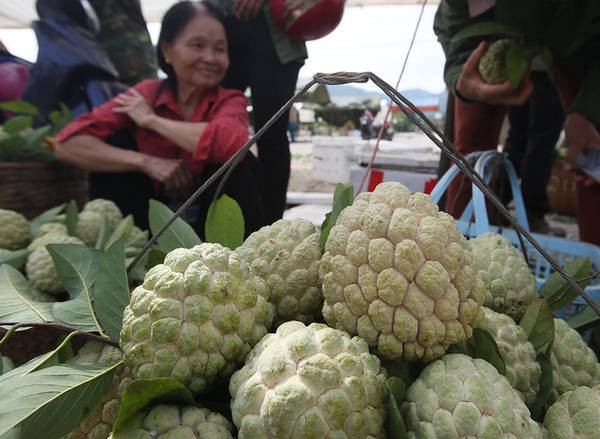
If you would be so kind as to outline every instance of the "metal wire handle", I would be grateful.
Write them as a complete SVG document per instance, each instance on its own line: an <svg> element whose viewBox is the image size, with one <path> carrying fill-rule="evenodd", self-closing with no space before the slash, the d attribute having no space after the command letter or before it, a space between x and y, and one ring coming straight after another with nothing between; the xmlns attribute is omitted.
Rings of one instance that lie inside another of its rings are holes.
<svg viewBox="0 0 600 439"><path fill-rule="evenodd" d="M484 195L510 224L514 227L518 235L524 236L531 244L567 282L570 286L574 288L596 314L600 316L600 309L581 287L536 240L510 213L493 191L473 167L457 149L419 109L410 101L389 84L371 72L338 72L334 73L316 73L311 80L271 117L267 123L260 129L201 186L200 186L146 244L140 252L128 266L128 272L136 265L146 252L175 220L220 176L226 172L221 185L235 168L250 148L291 106L297 99L305 94L314 84L339 85L354 83L365 83L370 80L376 85L397 105L407 118L417 126L435 145L439 147Z"/></svg>

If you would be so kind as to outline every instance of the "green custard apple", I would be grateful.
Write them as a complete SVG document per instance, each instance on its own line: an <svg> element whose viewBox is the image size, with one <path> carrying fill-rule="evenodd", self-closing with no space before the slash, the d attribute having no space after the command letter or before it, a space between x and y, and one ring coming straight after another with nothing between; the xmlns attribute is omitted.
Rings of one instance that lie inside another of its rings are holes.
<svg viewBox="0 0 600 439"><path fill-rule="evenodd" d="M269 302L269 290L266 283L251 270L250 266L231 250L217 243L204 243L188 249L182 248L173 250L166 255L164 263L154 266L147 272L143 283L132 292L130 303L125 309L120 339L120 345L124 353L124 359L136 379L147 379L159 377L171 377L180 381L195 393L204 392L211 383L228 379L242 362L249 351L270 329L274 314L273 306Z"/></svg>
<svg viewBox="0 0 600 439"><path fill-rule="evenodd" d="M248 262L257 274L266 280L271 290L269 299L275 306L275 325L291 320L298 320L307 323L312 322L320 314L323 301L319 276L319 268L322 252L319 242L319 233L311 222L305 219L281 219L252 233L235 252Z"/></svg>
<svg viewBox="0 0 600 439"><path fill-rule="evenodd" d="M501 39L489 45L487 51L481 58L478 65L478 70L482 78L486 83L493 84L497 84L502 83L508 80L508 77L506 65L506 55L512 40L506 39Z"/></svg>
<svg viewBox="0 0 600 439"><path fill-rule="evenodd" d="M496 371L494 366L482 359L475 359L463 354L448 354L426 366L419 378L408 387L405 400L400 407L410 439L474 438L487 439L511 438L520 439L539 439L543 438L541 427L531 418L529 410L519 395L511 386L507 379Z"/></svg>
<svg viewBox="0 0 600 439"><path fill-rule="evenodd" d="M231 408L234 423L238 428L240 439L255 439L352 438L371 439L384 437L385 404L387 400L386 376L378 358L370 353L367 344L358 337L351 337L345 332L315 322L307 326L300 321L290 321L279 326L276 332L266 335L249 354L243 367L232 375L229 386L232 399Z"/></svg>
<svg viewBox="0 0 600 439"><path fill-rule="evenodd" d="M216 412L212 412L208 409L191 406L180 406L161 404L138 413L128 420L122 428L112 435L112 439L233 439L233 425L223 416Z"/></svg>
<svg viewBox="0 0 600 439"><path fill-rule="evenodd" d="M26 247L30 240L30 224L26 217L20 213L13 210L0 208L0 248L11 250L15 250Z"/></svg>
<svg viewBox="0 0 600 439"><path fill-rule="evenodd" d="M451 215L440 211L429 195L417 192L413 193L401 183L385 182L378 185L373 192L365 192L357 196L352 205L343 209L328 237L320 269L324 297L323 316L329 325L360 336L383 358L431 361L442 356L450 345L471 338L473 327L484 317L481 308L484 298L483 282L475 276L473 257L467 241L457 228Z"/></svg>
<svg viewBox="0 0 600 439"><path fill-rule="evenodd" d="M551 405L544 417L543 425L548 433L548 439L594 439L600 437L600 385L597 385L592 388L585 386L575 387L574 390L568 391L562 394L556 403Z"/></svg>
<svg viewBox="0 0 600 439"><path fill-rule="evenodd" d="M509 315L516 321L520 320L526 308L534 299L538 297L536 280L529 267L521 251L514 246L507 238L499 234L488 232L469 240L474 258L474 265L477 271L477 275L483 280L486 288L485 305L495 311Z"/></svg>

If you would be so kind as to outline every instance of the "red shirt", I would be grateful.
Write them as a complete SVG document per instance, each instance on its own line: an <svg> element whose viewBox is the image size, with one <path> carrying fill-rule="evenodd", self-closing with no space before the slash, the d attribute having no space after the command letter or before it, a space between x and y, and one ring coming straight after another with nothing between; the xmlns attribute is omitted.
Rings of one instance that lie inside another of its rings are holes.
<svg viewBox="0 0 600 439"><path fill-rule="evenodd" d="M166 158L181 158L194 177L199 178L206 163L224 163L245 144L249 136L248 125L247 100L241 91L217 87L207 92L195 110L190 122L209 122L200 136L193 153L181 148L170 140L151 130L139 127L125 114L111 111L118 105L113 99L94 109L89 113L79 116L56 135L56 141L61 142L76 134L85 134L104 139L118 131L125 129L135 129L135 137L139 151L154 156ZM182 114L177 105L171 88L165 85L161 88L162 80L143 80L132 87L148 100L157 116L173 120L183 120Z"/></svg>

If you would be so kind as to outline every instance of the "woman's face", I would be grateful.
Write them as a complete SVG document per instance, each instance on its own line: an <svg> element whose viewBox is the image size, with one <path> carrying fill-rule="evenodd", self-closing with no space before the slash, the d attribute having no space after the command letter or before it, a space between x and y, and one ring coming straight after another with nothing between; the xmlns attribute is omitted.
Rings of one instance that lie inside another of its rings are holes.
<svg viewBox="0 0 600 439"><path fill-rule="evenodd" d="M171 63L176 75L178 84L184 84L204 90L214 87L221 82L229 65L227 41L225 31L221 23L214 18L203 13L199 13L192 19L188 23L174 41L162 44L161 49L166 60Z"/></svg>

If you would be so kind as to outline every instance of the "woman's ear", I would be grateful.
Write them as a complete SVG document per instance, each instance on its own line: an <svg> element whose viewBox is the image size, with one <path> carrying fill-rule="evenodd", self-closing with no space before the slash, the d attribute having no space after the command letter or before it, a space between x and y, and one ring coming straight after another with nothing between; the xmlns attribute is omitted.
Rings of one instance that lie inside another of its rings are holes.
<svg viewBox="0 0 600 439"><path fill-rule="evenodd" d="M169 53L169 46L167 43L163 42L159 45L160 52L161 52L164 59L167 64L170 64Z"/></svg>

